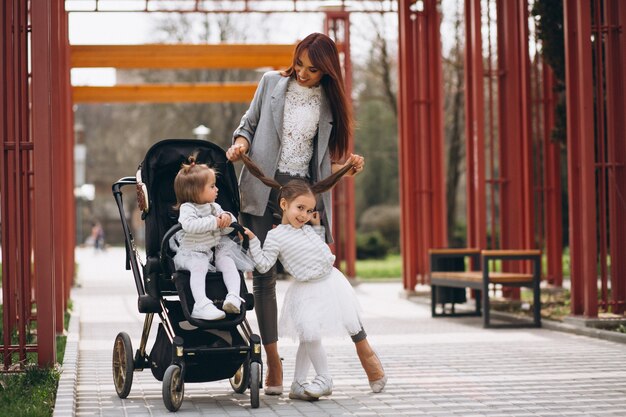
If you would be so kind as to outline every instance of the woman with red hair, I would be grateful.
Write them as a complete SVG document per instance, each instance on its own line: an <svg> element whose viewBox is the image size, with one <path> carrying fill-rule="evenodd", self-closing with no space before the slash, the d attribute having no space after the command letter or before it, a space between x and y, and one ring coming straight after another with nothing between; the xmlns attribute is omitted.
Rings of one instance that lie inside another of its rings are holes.
<svg viewBox="0 0 626 417"><path fill-rule="evenodd" d="M227 151L227 157L232 161L240 160L242 154L247 154L263 172L273 173L275 180L284 185L295 177L312 183L329 176L349 163L354 167L348 175L356 175L364 169L364 158L358 155L348 155L348 144L353 132L353 119L344 86L337 47L332 39L320 33L312 33L296 45L291 66L286 71L270 71L263 75L250 106L233 135L233 144ZM267 357L267 377L265 383L265 393L269 395L282 394L282 366L277 346L278 336L276 292L276 268L263 274L255 271L253 278L253 290L260 333ZM276 203L277 191L266 186L244 167L240 177L241 207L240 222L255 233L263 244L267 233L282 217ZM381 392L387 380L380 360L369 344L365 331L352 336L360 360L374 392ZM318 198L317 209L326 233L328 243L332 242L331 233L331 194L329 190Z"/></svg>

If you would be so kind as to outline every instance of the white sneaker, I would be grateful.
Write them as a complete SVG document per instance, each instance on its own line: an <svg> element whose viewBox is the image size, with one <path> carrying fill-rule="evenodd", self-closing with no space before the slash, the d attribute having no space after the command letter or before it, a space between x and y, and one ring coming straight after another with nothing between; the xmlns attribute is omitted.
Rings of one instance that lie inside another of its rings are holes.
<svg viewBox="0 0 626 417"><path fill-rule="evenodd" d="M311 383L307 386L305 388L304 392L310 396L316 398L323 396L327 396L332 394L333 383L331 377L327 375L317 375Z"/></svg>
<svg viewBox="0 0 626 417"><path fill-rule="evenodd" d="M240 308L242 299L238 296L233 293L228 293L224 301L223 305L223 309L226 313L235 314L240 314Z"/></svg>
<svg viewBox="0 0 626 417"><path fill-rule="evenodd" d="M225 313L217 308L211 301L207 304L203 305L195 304L191 315L192 318L204 320L219 320L225 318Z"/></svg>
<svg viewBox="0 0 626 417"><path fill-rule="evenodd" d="M296 399L308 401L314 401L318 399L309 395L305 392L306 387L310 384L307 382L301 384L295 380L291 385L289 396L290 399Z"/></svg>

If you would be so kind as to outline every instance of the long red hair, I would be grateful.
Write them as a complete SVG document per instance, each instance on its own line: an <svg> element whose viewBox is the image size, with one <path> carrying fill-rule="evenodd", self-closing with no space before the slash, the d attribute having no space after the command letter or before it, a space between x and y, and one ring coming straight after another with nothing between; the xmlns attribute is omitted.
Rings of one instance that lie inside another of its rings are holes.
<svg viewBox="0 0 626 417"><path fill-rule="evenodd" d="M319 33L312 33L297 44L294 51L291 66L281 74L293 78L297 75L294 68L298 59L306 49L312 64L324 73L320 83L328 100L333 118L333 126L329 143L330 154L333 161L337 161L344 158L348 150L349 139L353 133L353 118L346 94L341 69L338 50L334 41L326 35Z"/></svg>

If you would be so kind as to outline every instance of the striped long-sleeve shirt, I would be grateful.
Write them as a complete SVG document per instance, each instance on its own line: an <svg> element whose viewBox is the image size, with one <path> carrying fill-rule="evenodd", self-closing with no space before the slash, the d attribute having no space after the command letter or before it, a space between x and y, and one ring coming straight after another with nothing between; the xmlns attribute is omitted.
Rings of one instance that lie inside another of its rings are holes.
<svg viewBox="0 0 626 417"><path fill-rule="evenodd" d="M323 226L313 226L305 225L301 228L295 228L288 224L282 224L268 232L262 248L258 238L250 239L250 253L259 272L263 273L270 269L278 259L289 273L298 281L306 281L324 278L331 272L335 258L327 244L325 243Z"/></svg>
<svg viewBox="0 0 626 417"><path fill-rule="evenodd" d="M235 217L230 213L225 211L216 203L197 204L193 203L184 203L180 206L179 217L179 222L182 226L182 230L177 237L179 242L179 251L188 251L207 252L217 245L223 235L228 233L233 229L229 228L220 229L218 226L218 217L223 213L229 214L232 222L236 221Z"/></svg>

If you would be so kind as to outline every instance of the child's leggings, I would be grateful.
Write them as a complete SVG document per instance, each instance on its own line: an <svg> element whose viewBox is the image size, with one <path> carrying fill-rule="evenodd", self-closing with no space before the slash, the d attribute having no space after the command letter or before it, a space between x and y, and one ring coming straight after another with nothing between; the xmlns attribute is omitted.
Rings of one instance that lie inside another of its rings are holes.
<svg viewBox="0 0 626 417"><path fill-rule="evenodd" d="M310 365L312 363L317 375L329 375L328 365L326 352L322 345L321 340L307 341L300 340L296 356L295 370L294 375L294 380L302 384L306 381Z"/></svg>
<svg viewBox="0 0 626 417"><path fill-rule="evenodd" d="M209 261L202 259L195 259L189 262L186 266L190 273L190 288L196 304L203 306L212 302L206 296L205 278L209 268ZM217 271L222 272L225 285L229 293L239 296L240 292L240 279L238 271L233 260L226 255L220 255L218 250L215 262Z"/></svg>
<svg viewBox="0 0 626 417"><path fill-rule="evenodd" d="M240 276L233 259L226 254L222 254L219 250L216 250L215 260L215 264L217 271L222 272L224 282L228 292L233 294L239 297L240 293Z"/></svg>

